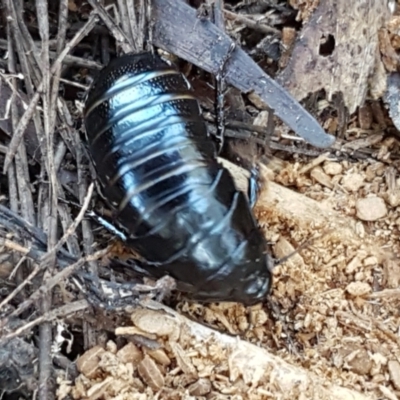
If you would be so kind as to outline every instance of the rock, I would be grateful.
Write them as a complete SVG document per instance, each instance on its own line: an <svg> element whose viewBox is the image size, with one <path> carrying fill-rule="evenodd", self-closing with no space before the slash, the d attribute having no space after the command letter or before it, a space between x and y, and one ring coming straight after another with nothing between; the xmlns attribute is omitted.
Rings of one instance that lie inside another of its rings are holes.
<svg viewBox="0 0 400 400"><path fill-rule="evenodd" d="M343 170L343 166L340 163L336 162L328 162L324 164L323 169L325 173L332 176L341 174Z"/></svg>
<svg viewBox="0 0 400 400"><path fill-rule="evenodd" d="M364 282L351 282L348 286L347 284L346 290L349 294L355 297L357 297L365 295L370 293L371 292L371 288L369 284Z"/></svg>
<svg viewBox="0 0 400 400"><path fill-rule="evenodd" d="M351 192L355 192L359 190L364 184L364 177L360 174L356 173L352 173L347 175L346 175L342 178L341 183L342 186L347 190Z"/></svg>
<svg viewBox="0 0 400 400"><path fill-rule="evenodd" d="M367 350L359 345L355 344L349 344L338 350L334 357L334 363L338 368L342 368L356 373L360 375L368 375L373 365L372 361L369 356Z"/></svg>
<svg viewBox="0 0 400 400"><path fill-rule="evenodd" d="M373 196L375 197L370 197L362 199L359 199L356 203L357 217L364 221L375 221L383 217L387 214L387 208L385 203L383 199L379 197Z"/></svg>

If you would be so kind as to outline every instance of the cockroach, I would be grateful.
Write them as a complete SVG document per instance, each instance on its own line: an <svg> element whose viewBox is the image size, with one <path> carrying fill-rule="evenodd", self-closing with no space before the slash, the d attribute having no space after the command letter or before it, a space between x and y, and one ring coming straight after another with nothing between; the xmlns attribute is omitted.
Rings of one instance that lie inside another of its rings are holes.
<svg viewBox="0 0 400 400"><path fill-rule="evenodd" d="M144 261L140 266L157 279L168 274L175 279L179 290L189 292L191 299L199 301L234 301L249 305L263 301L270 289L273 261L266 251L266 240L253 215L252 206L244 193L236 189L232 176L218 161L216 147L208 132L199 104L188 81L174 65L152 52L133 53L113 59L101 72L90 88L85 105L84 118L88 151L96 173L101 194L115 213L115 221L126 236L126 243L138 253Z"/></svg>

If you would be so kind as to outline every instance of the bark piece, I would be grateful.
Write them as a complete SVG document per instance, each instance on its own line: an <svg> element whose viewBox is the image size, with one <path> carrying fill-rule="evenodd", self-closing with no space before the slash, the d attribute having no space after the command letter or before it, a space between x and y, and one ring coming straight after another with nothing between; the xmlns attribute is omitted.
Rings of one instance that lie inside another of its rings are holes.
<svg viewBox="0 0 400 400"><path fill-rule="evenodd" d="M364 1L329 0L321 1L309 21L304 27L294 48L291 59L287 66L278 77L277 81L290 91L292 95L300 101L310 93L314 93L322 89L326 90L328 101L336 93L341 92L346 105L351 115L364 101L369 85L369 79L373 76L377 86L381 86L386 80L384 69L380 65L378 31L385 23L389 16L389 10L386 4L380 0ZM372 93L379 94L371 88Z"/></svg>

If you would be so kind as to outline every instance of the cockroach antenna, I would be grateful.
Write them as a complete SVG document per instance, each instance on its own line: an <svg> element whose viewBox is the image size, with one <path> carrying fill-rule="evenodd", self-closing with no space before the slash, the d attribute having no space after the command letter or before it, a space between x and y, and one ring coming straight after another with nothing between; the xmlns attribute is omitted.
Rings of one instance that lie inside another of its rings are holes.
<svg viewBox="0 0 400 400"><path fill-rule="evenodd" d="M333 230L330 229L322 233L322 235L315 236L308 239L297 247L296 249L287 255L279 259L274 259L273 264L274 262L274 268L282 264L298 253L305 248L309 247L311 245L318 239L320 239L333 231Z"/></svg>

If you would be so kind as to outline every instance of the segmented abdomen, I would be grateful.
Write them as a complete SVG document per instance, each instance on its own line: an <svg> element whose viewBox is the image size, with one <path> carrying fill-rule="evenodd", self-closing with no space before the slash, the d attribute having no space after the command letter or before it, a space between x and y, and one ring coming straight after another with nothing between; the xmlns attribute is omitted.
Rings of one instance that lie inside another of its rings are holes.
<svg viewBox="0 0 400 400"><path fill-rule="evenodd" d="M184 264L198 266L198 270L190 271L191 277L211 276L234 257L246 261L246 243L249 238L259 234L244 195L236 190L232 179L228 172L217 163L214 144L208 136L206 125L200 114L200 107L183 75L156 55L146 53L123 56L112 61L92 87L86 103L85 122L89 150L98 175L103 194L118 212L118 220L131 237L131 242L144 258L152 262ZM264 243L261 238L255 242L260 246Z"/></svg>

